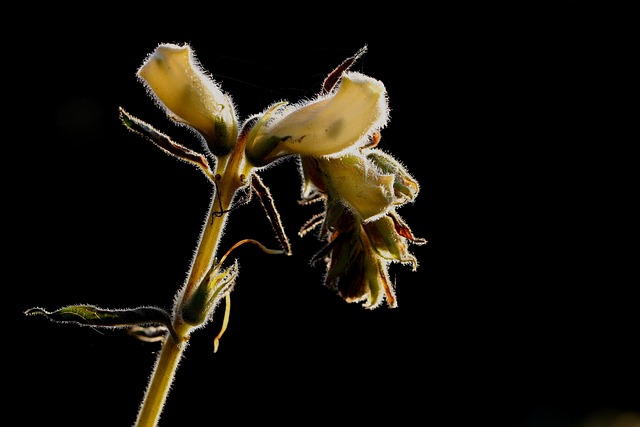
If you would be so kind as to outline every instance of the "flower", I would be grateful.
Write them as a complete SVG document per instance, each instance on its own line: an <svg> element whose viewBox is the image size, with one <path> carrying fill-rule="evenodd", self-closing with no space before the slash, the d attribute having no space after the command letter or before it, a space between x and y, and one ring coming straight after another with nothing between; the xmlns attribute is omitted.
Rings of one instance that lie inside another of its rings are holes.
<svg viewBox="0 0 640 427"><path fill-rule="evenodd" d="M282 108L254 134L251 140L247 143L246 154L249 161L256 166L262 166L284 156L294 154L317 157L337 154L367 141L374 132L385 126L388 120L388 110L386 90L381 82L368 76L354 72L343 73L341 82L336 89L329 93L319 95L317 99L307 103L295 104Z"/></svg>
<svg viewBox="0 0 640 427"><path fill-rule="evenodd" d="M302 195L305 200L322 193L330 203L339 202L353 212L360 221L367 222L374 220L386 214L393 208L414 200L419 191L419 184L395 158L379 149L365 146L363 149L337 157L315 157L305 156L301 158L301 171L303 178L303 186Z"/></svg>
<svg viewBox="0 0 640 427"><path fill-rule="evenodd" d="M425 240L414 236L410 229L397 212L396 208L414 200L420 190L417 181L409 175L404 167L390 155L376 148L364 147L357 152L337 158L302 158L301 167L304 182L303 191L303 200L324 200L325 211L321 216L323 222L313 221L303 229L302 235L315 226L321 225L320 237L326 239L328 243L313 259L312 264L322 258L326 263L325 285L335 290L348 302L361 302L365 308L374 309L386 300L389 307L397 307L395 291L389 278L388 267L394 263L410 264L415 271L418 262L409 249L409 243L424 244Z"/></svg>
<svg viewBox="0 0 640 427"><path fill-rule="evenodd" d="M180 124L187 125L203 137L210 152L217 156L223 156L229 153L236 144L238 131L235 107L231 98L222 91L214 80L210 78L200 65L190 45L160 44L145 60L137 72L138 78L146 87L150 95L172 120Z"/></svg>
<svg viewBox="0 0 640 427"><path fill-rule="evenodd" d="M397 307L395 290L391 283L388 271L390 264L397 262L412 264L414 271L417 267L417 260L408 250L408 239L397 231L404 225L395 212L391 212L379 219L365 224L360 223L352 216L346 213L339 226L334 229L329 238L330 251L326 257L327 269L325 284L336 291L348 302L361 302L365 308L372 309L379 307L385 299L389 308ZM412 238L413 243L420 243L419 239Z"/></svg>
<svg viewBox="0 0 640 427"><path fill-rule="evenodd" d="M368 222L374 220L385 214L393 207L406 203L415 197L419 188L417 182L394 160L397 169L381 169L376 161L381 158L385 160L384 165L391 163L392 158L379 150L372 150L369 156L359 152L346 154L340 157L324 157L302 160L307 169L314 168L316 172L308 177L315 180L316 186L321 181L320 185L331 199L338 201L351 210L361 222ZM311 192L312 182L305 182L305 192Z"/></svg>

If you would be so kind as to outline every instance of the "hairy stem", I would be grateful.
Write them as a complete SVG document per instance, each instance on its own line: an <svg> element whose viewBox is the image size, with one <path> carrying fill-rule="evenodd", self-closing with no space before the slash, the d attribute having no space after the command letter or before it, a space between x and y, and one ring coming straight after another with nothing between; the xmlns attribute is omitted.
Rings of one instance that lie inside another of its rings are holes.
<svg viewBox="0 0 640 427"><path fill-rule="evenodd" d="M179 362L186 347L186 343L176 343L169 334L163 345L162 350L155 364L151 380L146 391L142 405L138 414L138 418L135 425L138 427L155 427L157 424L171 385L173 381ZM180 336L184 336L188 334L187 324L176 330Z"/></svg>
<svg viewBox="0 0 640 427"><path fill-rule="evenodd" d="M244 163L244 144L240 141L229 157L218 159L215 178L215 189L211 199L208 216L199 240L197 251L192 263L188 277L177 299L173 314L173 325L181 342L176 343L171 336L167 336L155 365L136 420L135 427L157 427L159 419L180 361L186 348L192 327L183 322L181 316L181 310L196 289L215 260L217 249L222 238L230 207L236 193L247 182L244 173L251 171Z"/></svg>

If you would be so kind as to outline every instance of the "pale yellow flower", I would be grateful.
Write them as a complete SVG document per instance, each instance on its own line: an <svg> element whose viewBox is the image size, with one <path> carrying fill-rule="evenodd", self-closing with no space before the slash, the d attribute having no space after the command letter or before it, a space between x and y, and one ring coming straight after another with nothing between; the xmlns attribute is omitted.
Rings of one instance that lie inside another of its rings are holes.
<svg viewBox="0 0 640 427"><path fill-rule="evenodd" d="M203 70L189 45L161 44L147 57L137 73L140 80L145 86L149 93L172 120L196 130L204 138L209 149L215 156L221 156L229 153L236 143L238 130L235 108L231 98L222 91L214 80Z"/></svg>
<svg viewBox="0 0 640 427"><path fill-rule="evenodd" d="M319 197L325 204L324 214L315 217L303 227L301 234L305 234L313 228L321 225L320 237L326 238L327 244L314 258L314 262L323 258L327 264L325 284L336 291L348 302L357 302L370 309L379 307L385 299L389 307L397 307L394 285L389 277L388 269L392 263L410 264L415 271L418 262L409 249L409 244L425 244L425 240L414 236L409 227L396 212L397 207L413 201L419 191L419 184L396 159L376 148L365 147L356 152L337 157L303 157L300 162L303 179L303 200L314 200Z"/></svg>
<svg viewBox="0 0 640 427"><path fill-rule="evenodd" d="M388 120L388 110L386 89L380 81L359 73L349 72L344 74L338 88L327 95L321 95L316 100L306 103L292 105L282 108L266 123L259 129L253 139L248 141L246 150L249 161L258 166L265 165L280 157L292 154L315 157L338 154L362 144L368 140L372 133L385 126Z"/></svg>

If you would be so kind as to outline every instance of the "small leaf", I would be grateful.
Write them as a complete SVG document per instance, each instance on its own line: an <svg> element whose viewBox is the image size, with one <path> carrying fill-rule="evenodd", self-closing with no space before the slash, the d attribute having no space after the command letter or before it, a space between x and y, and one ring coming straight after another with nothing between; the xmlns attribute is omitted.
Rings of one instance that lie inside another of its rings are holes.
<svg viewBox="0 0 640 427"><path fill-rule="evenodd" d="M38 307L29 309L25 311L25 315L43 315L52 321L62 323L73 323L85 326L99 327L108 328L129 327L133 325L144 325L160 324L166 326L176 342L180 341L172 325L170 315L165 311L156 307L140 307L132 309L104 309L91 305L70 305L51 312Z"/></svg>
<svg viewBox="0 0 640 427"><path fill-rule="evenodd" d="M146 138L152 142L163 151L197 167L213 182L213 173L209 164L205 156L171 140L168 136L157 130L147 123L135 117L120 107L120 118L124 125L130 130Z"/></svg>

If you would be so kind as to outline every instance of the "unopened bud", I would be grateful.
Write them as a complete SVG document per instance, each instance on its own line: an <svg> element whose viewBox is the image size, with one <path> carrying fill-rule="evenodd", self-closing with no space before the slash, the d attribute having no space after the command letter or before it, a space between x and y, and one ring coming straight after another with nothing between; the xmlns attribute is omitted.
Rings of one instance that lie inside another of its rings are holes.
<svg viewBox="0 0 640 427"><path fill-rule="evenodd" d="M147 88L149 93L165 111L172 120L190 127L198 132L204 139L209 150L216 156L222 156L228 154L236 144L238 131L235 108L230 97L223 93L216 83L207 75L198 62L189 45L160 44L146 59L137 72L139 78Z"/></svg>

